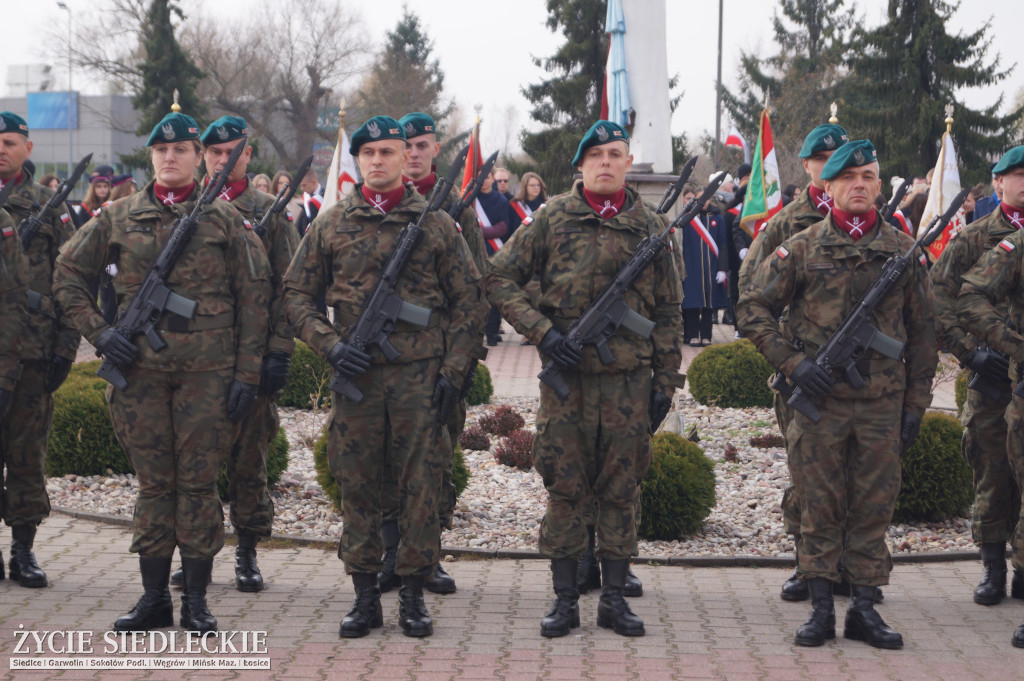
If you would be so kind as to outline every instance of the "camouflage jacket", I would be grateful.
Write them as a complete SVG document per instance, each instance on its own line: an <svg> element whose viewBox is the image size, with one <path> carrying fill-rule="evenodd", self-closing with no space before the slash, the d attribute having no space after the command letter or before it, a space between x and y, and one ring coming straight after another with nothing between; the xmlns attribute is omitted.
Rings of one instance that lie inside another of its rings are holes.
<svg viewBox="0 0 1024 681"><path fill-rule="evenodd" d="M266 347L267 351L281 351L290 355L294 348L294 331L287 321L284 311L284 289L283 278L298 246L299 239L296 231L283 210L279 215L269 221L268 226L261 239L270 264L272 291L269 310L270 334ZM230 204L254 227L261 221L274 202L275 197L259 191L250 183L242 194L235 198Z"/></svg>
<svg viewBox="0 0 1024 681"><path fill-rule="evenodd" d="M1000 210L989 214L977 221L968 225L951 239L930 271L934 290L937 318L936 327L945 349L953 353L960 361L964 361L980 344L958 323L956 308L957 300L963 281L962 276L971 269L985 253L992 249L1004 238L1016 231ZM994 301L1000 318L1006 315L1006 300Z"/></svg>
<svg viewBox="0 0 1024 681"><path fill-rule="evenodd" d="M26 297L28 274L28 265L21 248L14 221L7 212L0 208L0 389L13 391L21 373L20 364L22 338L27 318Z"/></svg>
<svg viewBox="0 0 1024 681"><path fill-rule="evenodd" d="M741 292L755 269L774 252L776 248L793 235L821 221L824 216L813 204L809 194L809 189L805 187L791 203L784 207L768 221L749 247L748 253L741 264L738 285Z"/></svg>
<svg viewBox="0 0 1024 681"><path fill-rule="evenodd" d="M362 198L360 182L352 194L317 216L301 242L285 278L287 315L299 336L324 358L337 342L347 336L349 328L357 319L365 300L372 292L402 230L417 219L426 206L425 200L408 185L398 205L385 215ZM453 221L442 211L431 212L422 223L423 233L397 283L395 292L402 300L432 310L428 329L399 321L388 339L400 354L399 362L409 362L442 356L441 374L454 385L460 385L471 362L473 347L479 344L484 303L478 270L465 240L459 236ZM326 304L334 310L333 326L316 308L314 298L325 291ZM368 350L375 365L388 362L375 344Z"/></svg>
<svg viewBox="0 0 1024 681"><path fill-rule="evenodd" d="M1007 236L994 247L980 257L975 265L962 277L963 281L956 307L958 323L981 342L1007 355L1019 366L1024 363L1024 336L1021 332L1024 327L1024 273L1024 231L1016 231ZM1002 211L997 210L981 219L987 222L991 217L1001 215Z"/></svg>
<svg viewBox="0 0 1024 681"><path fill-rule="evenodd" d="M168 277L167 285L175 292L197 303L196 318L188 321L168 311L156 327L169 346L157 354L141 336L134 340L139 349L137 366L158 371L203 371L234 368L234 379L258 386L267 336L271 272L263 246L232 205L218 198L206 207L200 219L198 228ZM172 222L192 210L197 194L182 203L166 206L154 199L152 181L137 193L115 202L81 228L61 250L55 278L55 295L83 335L92 343L108 327L99 312L88 285L110 262L117 265L117 273L112 280L121 315L130 303L171 232Z"/></svg>
<svg viewBox="0 0 1024 681"><path fill-rule="evenodd" d="M486 274L487 268L487 259L486 248L476 214L472 207L466 206L456 221L461 233L467 244L478 270L482 276ZM455 188L443 207L446 211L452 205Z"/></svg>
<svg viewBox="0 0 1024 681"><path fill-rule="evenodd" d="M47 360L54 354L73 360L77 354L80 338L69 319L55 302L52 293L54 266L60 248L72 235L72 223L61 219L66 210L65 206L57 206L35 236L26 253L29 270L27 307L29 311L21 344L22 360ZM4 206L17 226L29 216L35 206L43 206L53 191L34 182L30 174L23 169L23 181L15 188Z"/></svg>
<svg viewBox="0 0 1024 681"><path fill-rule="evenodd" d="M570 192L549 199L545 208L524 220L508 242L491 258L487 284L488 299L517 330L537 345L553 326L564 332L588 308L630 258L643 238L662 232L664 221L640 200L637 193L627 186L624 209L608 221L596 214L583 199L581 182L577 182ZM580 371L591 374L629 372L645 367L652 368L655 388L671 396L679 379L682 292L671 249L666 248L625 294L626 305L657 324L650 339L645 339L621 327L607 342L617 361L607 366L601 363L593 346L585 346ZM539 277L541 294L534 305L524 287L535 275Z"/></svg>
<svg viewBox="0 0 1024 681"><path fill-rule="evenodd" d="M911 238L891 228L878 217L878 227L857 242L834 225L831 215L787 240L752 273L747 287L741 292L736 311L741 332L750 338L770 363L788 376L804 358L813 358L879 274L886 260L914 244ZM904 391L903 408L920 417L931 402L931 385L937 363L937 343L933 325L934 303L926 266L918 260L907 271L871 317L873 325L888 336L905 343L903 357L894 360L869 350L857 363L866 385L854 389L839 370L832 375L836 383L831 395L837 398L876 398ZM796 339L802 344L802 351L781 333L777 315L787 305L790 311L789 324Z"/></svg>

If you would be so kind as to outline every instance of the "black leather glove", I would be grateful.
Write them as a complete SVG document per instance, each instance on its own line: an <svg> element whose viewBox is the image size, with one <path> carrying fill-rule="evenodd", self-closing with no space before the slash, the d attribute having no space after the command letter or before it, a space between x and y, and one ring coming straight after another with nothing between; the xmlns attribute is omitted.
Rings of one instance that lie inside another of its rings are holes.
<svg viewBox="0 0 1024 681"><path fill-rule="evenodd" d="M659 427L667 415L671 407L672 399L663 393L658 391L652 391L650 396L649 405L649 415L652 433L656 432Z"/></svg>
<svg viewBox="0 0 1024 681"><path fill-rule="evenodd" d="M275 350L267 354L263 360L260 389L265 394L271 395L283 389L289 377L290 365L290 356L283 351Z"/></svg>
<svg viewBox="0 0 1024 681"><path fill-rule="evenodd" d="M338 341L328 354L327 358L330 364L346 378L351 378L365 373L369 367L370 355L358 349L344 341Z"/></svg>
<svg viewBox="0 0 1024 681"><path fill-rule="evenodd" d="M46 392L51 393L57 390L63 383L66 379L73 365L73 361L58 355L51 356L44 387Z"/></svg>
<svg viewBox="0 0 1024 681"><path fill-rule="evenodd" d="M908 412L904 411L902 415L900 436L901 438L901 459L907 452L912 445L919 431L922 419Z"/></svg>
<svg viewBox="0 0 1024 681"><path fill-rule="evenodd" d="M789 379L798 387L802 389L809 397L815 398L822 397L830 393L833 386L833 382L829 375L811 359L805 357L790 374Z"/></svg>
<svg viewBox="0 0 1024 681"><path fill-rule="evenodd" d="M1007 358L997 351L983 346L975 349L964 362L969 368L989 382L998 385L1004 385L1009 379L1009 363Z"/></svg>
<svg viewBox="0 0 1024 681"><path fill-rule="evenodd" d="M125 338L113 328L107 328L97 338L94 344L98 354L109 358L115 363L123 366L131 364L137 356L138 348L132 342Z"/></svg>
<svg viewBox="0 0 1024 681"><path fill-rule="evenodd" d="M4 389L0 389L0 421L2 421L9 409L13 399L13 392Z"/></svg>
<svg viewBox="0 0 1024 681"><path fill-rule="evenodd" d="M233 421L240 421L247 415L255 403L258 387L253 385L247 384L240 381L234 380L230 387L226 405L229 418Z"/></svg>
<svg viewBox="0 0 1024 681"><path fill-rule="evenodd" d="M436 382L434 391L432 396L431 403L436 409L437 420L439 424L446 424L459 400L460 389L453 385L446 379L442 376L439 376Z"/></svg>
<svg viewBox="0 0 1024 681"><path fill-rule="evenodd" d="M579 365L582 359L582 351L557 329L553 328L547 332L538 345L538 350L544 355L549 357L563 370L571 369Z"/></svg>

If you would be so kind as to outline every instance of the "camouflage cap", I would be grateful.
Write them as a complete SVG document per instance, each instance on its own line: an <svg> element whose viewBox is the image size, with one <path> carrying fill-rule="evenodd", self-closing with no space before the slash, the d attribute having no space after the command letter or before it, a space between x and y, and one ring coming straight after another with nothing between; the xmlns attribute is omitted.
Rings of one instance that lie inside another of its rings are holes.
<svg viewBox="0 0 1024 681"><path fill-rule="evenodd" d="M822 169L821 176L822 180L832 180L846 168L862 166L877 162L877 153L871 142L865 139L851 141L843 145L831 156Z"/></svg>
<svg viewBox="0 0 1024 681"><path fill-rule="evenodd" d="M246 121L240 117L226 115L219 118L210 124L199 140L206 146L223 143L243 138L248 134Z"/></svg>
<svg viewBox="0 0 1024 681"><path fill-rule="evenodd" d="M19 133L28 137L28 128L27 123L24 118L10 111L2 111L0 114L0 133L7 132Z"/></svg>
<svg viewBox="0 0 1024 681"><path fill-rule="evenodd" d="M992 175L998 175L1003 174L1013 169L1020 167L1024 167L1024 145L1014 147L1007 151L992 169Z"/></svg>
<svg viewBox="0 0 1024 681"><path fill-rule="evenodd" d="M802 147L799 153L799 157L805 159L809 158L818 151L833 151L850 141L847 131L838 124L823 124L816 127L806 136Z"/></svg>
<svg viewBox="0 0 1024 681"><path fill-rule="evenodd" d="M160 143L199 139L199 126L193 118L187 115L179 113L169 113L156 125L146 143L147 147Z"/></svg>
<svg viewBox="0 0 1024 681"><path fill-rule="evenodd" d="M629 134L621 125L605 120L597 120L582 138L572 163L574 167L579 165L582 160L584 154L589 148L617 141L629 142Z"/></svg>
<svg viewBox="0 0 1024 681"><path fill-rule="evenodd" d="M406 139L412 139L424 135L437 133L436 126L434 119L430 116L424 113L418 112L413 112L405 115L398 121L405 133Z"/></svg>
<svg viewBox="0 0 1024 681"><path fill-rule="evenodd" d="M398 121L389 116L379 115L368 119L352 136L350 143L350 154L357 157L360 146L366 143L389 139L399 139L404 141L407 139L403 128Z"/></svg>

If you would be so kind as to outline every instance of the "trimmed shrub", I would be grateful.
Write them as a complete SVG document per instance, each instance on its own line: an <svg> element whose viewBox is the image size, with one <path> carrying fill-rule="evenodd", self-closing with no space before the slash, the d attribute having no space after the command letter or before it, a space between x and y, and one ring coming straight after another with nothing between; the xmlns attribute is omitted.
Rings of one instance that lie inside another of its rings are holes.
<svg viewBox="0 0 1024 681"><path fill-rule="evenodd" d="M517 430L504 437L499 443L494 452L495 459L501 464L523 470L529 470L533 464L533 445L535 435L533 431Z"/></svg>
<svg viewBox="0 0 1024 681"><path fill-rule="evenodd" d="M961 440L963 429L958 419L949 414L927 413L924 417L918 437L902 460L902 485L895 505L894 522L899 523L915 520L937 521L966 514L974 499L973 473L961 456Z"/></svg>
<svg viewBox="0 0 1024 681"><path fill-rule="evenodd" d="M698 531L716 503L714 464L704 454L703 450L695 444L674 433L659 433L652 438L652 459L650 468L641 484L642 504L641 522L638 530L640 537L659 540L675 540Z"/></svg>
<svg viewBox="0 0 1024 681"><path fill-rule="evenodd" d="M488 436L481 427L474 425L463 430L459 437L458 442L461 447L467 450L480 451L487 451L490 447L490 440Z"/></svg>
<svg viewBox="0 0 1024 681"><path fill-rule="evenodd" d="M957 376L954 384L955 394L955 400L958 416L962 416L962 412L967 398L967 378L968 372L965 370L961 370Z"/></svg>
<svg viewBox="0 0 1024 681"><path fill-rule="evenodd" d="M464 455L460 446L456 445L453 455L453 466L452 477L457 499L461 495L468 485L471 475L469 470L465 463Z"/></svg>
<svg viewBox="0 0 1024 681"><path fill-rule="evenodd" d="M691 393L697 402L720 407L772 407L772 393L766 382L773 372L772 368L749 340L744 339L731 343L709 346L694 358L689 367L687 377Z"/></svg>
<svg viewBox="0 0 1024 681"><path fill-rule="evenodd" d="M45 474L51 478L68 474L87 475L102 475L109 469L114 474L132 473L133 469L115 436L105 397L106 381L94 375L101 362L97 360L74 365L66 381L54 394L54 414L45 463Z"/></svg>
<svg viewBox="0 0 1024 681"><path fill-rule="evenodd" d="M782 436L772 433L751 437L749 441L751 446L759 448L772 448L783 447L785 446L785 442Z"/></svg>
<svg viewBox="0 0 1024 681"><path fill-rule="evenodd" d="M286 434L283 428L279 429L269 446L267 456L267 486L271 489L278 483L289 462L289 446ZM227 467L226 462L221 469L218 481L218 491L221 499L226 502L230 501L227 473Z"/></svg>
<svg viewBox="0 0 1024 681"><path fill-rule="evenodd" d="M484 404L488 403L493 395L493 385L490 373L488 369L482 362L478 362L470 388L467 393L466 398L467 403L472 406Z"/></svg>
<svg viewBox="0 0 1024 681"><path fill-rule="evenodd" d="M525 426L525 420L512 405L502 404L484 413L478 420L478 426L486 433L501 437L511 435Z"/></svg>
<svg viewBox="0 0 1024 681"><path fill-rule="evenodd" d="M296 340L291 360L289 378L277 402L280 406L307 409L313 408L313 399L318 399L317 407L329 406L332 371L329 364L318 356L303 342Z"/></svg>

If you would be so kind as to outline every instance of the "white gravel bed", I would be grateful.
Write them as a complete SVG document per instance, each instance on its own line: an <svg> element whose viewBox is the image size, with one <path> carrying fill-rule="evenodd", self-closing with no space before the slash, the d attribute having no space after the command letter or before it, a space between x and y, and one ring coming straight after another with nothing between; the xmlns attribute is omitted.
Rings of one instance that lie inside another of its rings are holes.
<svg viewBox="0 0 1024 681"><path fill-rule="evenodd" d="M710 409L688 398L676 400L686 428L696 424L705 454L715 462L717 503L700 534L674 541L640 541L640 554L653 557L719 556L792 556L794 542L783 532L781 501L789 476L783 448L760 449L749 445L750 437L777 432L773 410L760 408L736 409ZM472 476L456 507L453 529L445 532L442 541L445 547L534 550L547 496L539 475L534 470L522 471L498 464L490 452L468 451L464 457ZM290 441L290 466L272 492L275 508L274 533L335 540L341 535L342 520L318 485L311 448L328 414L281 408L281 420ZM68 476L46 480L52 505L72 510L131 517L138 483L132 475ZM974 549L968 519L958 518L944 522L889 527L888 537L893 554ZM505 399L524 415L527 428L533 428L538 399L531 398ZM467 425L472 425L487 407L471 407ZM736 460L730 463L722 458L727 444L736 447Z"/></svg>

